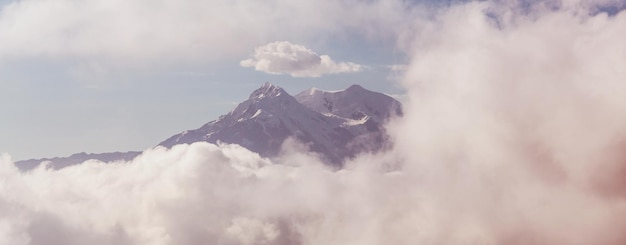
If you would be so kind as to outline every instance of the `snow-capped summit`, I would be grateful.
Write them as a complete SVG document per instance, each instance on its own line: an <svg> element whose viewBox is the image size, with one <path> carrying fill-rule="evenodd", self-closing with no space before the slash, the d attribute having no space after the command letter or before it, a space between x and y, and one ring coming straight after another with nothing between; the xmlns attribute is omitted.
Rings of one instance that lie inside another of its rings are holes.
<svg viewBox="0 0 626 245"><path fill-rule="evenodd" d="M233 110L222 117L235 118L240 121L258 116L262 113L266 114L269 112L276 113L295 106L300 106L296 100L283 89L268 82L266 82L259 88L252 92L247 100L241 103L233 109Z"/></svg>
<svg viewBox="0 0 626 245"><path fill-rule="evenodd" d="M251 93L249 99L261 99L265 97L277 97L287 93L283 90L283 89L270 83L271 82L265 82L260 88Z"/></svg>

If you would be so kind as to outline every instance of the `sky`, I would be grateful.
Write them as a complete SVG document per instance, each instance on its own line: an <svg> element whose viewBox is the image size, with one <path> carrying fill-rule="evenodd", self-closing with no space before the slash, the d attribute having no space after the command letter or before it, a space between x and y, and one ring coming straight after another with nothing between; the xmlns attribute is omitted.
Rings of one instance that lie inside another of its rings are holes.
<svg viewBox="0 0 626 245"><path fill-rule="evenodd" d="M0 56L4 73L12 82L3 82L3 119L13 114L37 121L28 128L35 137L24 140L37 154L40 134L95 130L114 135L137 116L131 108L139 108L154 126L177 123L179 117L189 117L180 105L228 104L260 85L247 77L271 78L290 91L312 86L330 89L340 88L351 79L359 80L366 87L390 93L404 92L404 115L386 124L392 146L384 152L358 154L339 170L331 168L294 139L287 140L277 158L267 159L238 145L199 143L147 149L132 161L107 163L92 160L55 171L44 165L25 173L16 168L12 154L0 154L0 244L31 245L112 244L217 244L221 245L288 244L368 245L389 244L505 244L626 245L626 162L624 152L626 137L626 45L626 14L624 1L549 0L543 1L480 1L418 4L395 0L289 1L115 1L25 0L13 3L4 1L0 22ZM399 74L375 70L376 65L405 65ZM57 115L68 110L89 114L66 121ZM38 115L28 110L28 100L42 100ZM143 136L135 132L124 135L124 141ZM108 145L121 148L131 143L112 141ZM111 106L116 116L100 116ZM49 144L64 144L73 140L66 138ZM203 76L214 76L216 83L207 82ZM90 145L76 137L76 144ZM49 16L59 17L42 23Z"/></svg>
<svg viewBox="0 0 626 245"><path fill-rule="evenodd" d="M260 3L253 1L99 1L56 0L52 1L4 1L0 1L0 58L0 109L4 114L0 124L0 152L8 152L16 159L64 156L79 152L100 152L141 150L149 148L166 138L184 130L193 129L226 113L263 83L269 81L293 94L311 87L329 90L344 89L353 84L360 84L369 89L393 95L401 95L405 91L397 84L398 68L409 60L400 49L402 40L396 37L408 20L400 13L412 11L416 3L397 1L354 4L350 1L299 2L271 1ZM266 54L274 51L294 55L291 60ZM274 65L262 67L269 62Z"/></svg>

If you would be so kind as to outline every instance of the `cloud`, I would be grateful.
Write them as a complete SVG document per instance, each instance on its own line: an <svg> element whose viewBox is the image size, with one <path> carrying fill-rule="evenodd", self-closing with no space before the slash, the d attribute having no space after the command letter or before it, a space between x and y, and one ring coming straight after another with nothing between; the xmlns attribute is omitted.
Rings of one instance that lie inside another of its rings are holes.
<svg viewBox="0 0 626 245"><path fill-rule="evenodd" d="M131 162L108 164L93 161L55 171L40 168L28 173L19 172L5 154L0 161L0 244L204 244L440 244L626 244L626 212L624 144L626 128L626 85L623 81L625 67L622 30L626 27L626 13L590 15L573 8L551 10L530 15L491 2L476 2L453 6L414 31L422 38L413 42L412 57L402 84L407 88L408 99L403 118L389 126L396 147L384 154L356 156L340 171L330 170L313 157L294 147L285 149L286 154L276 161L265 159L239 146L200 143L148 150Z"/></svg>
<svg viewBox="0 0 626 245"><path fill-rule="evenodd" d="M51 1L26 0L9 2L0 6L0 57L0 61L8 61L28 59L45 60L84 60L119 66L159 63L213 61L243 57L253 45L278 40L316 40L324 42L331 35L345 36L345 31L379 40L397 36L388 34L399 31L403 21L397 13L406 12L407 4L397 0L358 1L295 2L284 0L256 1L250 0L236 1L220 0L205 2L190 0L133 1L113 0L93 0L77 2L73 0L59 0ZM397 28L388 28L391 23L398 24ZM391 17L378 19L378 15Z"/></svg>
<svg viewBox="0 0 626 245"><path fill-rule="evenodd" d="M395 64L393 65L386 66L392 71L397 72L402 72L406 70L407 69L407 65L403 64Z"/></svg>
<svg viewBox="0 0 626 245"><path fill-rule="evenodd" d="M337 63L331 59L329 55L319 55L304 46L290 43L285 41L279 42L272 42L262 46L255 48L255 52L252 58L241 61L240 65L244 67L254 67L255 70L273 74L289 74L295 77L317 77L327 74L360 72L363 68L362 66L351 62L343 62Z"/></svg>
<svg viewBox="0 0 626 245"><path fill-rule="evenodd" d="M530 6L531 12L493 2L474 2L452 7L426 25L420 26L417 36L427 37L415 40L412 59L403 82L408 89L409 103L404 107L408 112L395 130L397 149L407 158L404 171L419 173L420 184L428 194L421 192L432 205L433 212L429 214L433 234L440 232L451 238L439 237L435 240L455 244L461 241L475 240L482 244L618 244L626 242L626 237L619 232L626 224L612 217L626 213L624 174L625 164L623 154L626 119L626 105L621 100L626 94L626 87L621 78L626 74L620 67L626 65L623 48L616 52L613 48L624 38L618 30L626 27L626 15L622 12L612 17L604 13L595 14L581 5L569 4L562 8L543 9L537 6Z"/></svg>
<svg viewBox="0 0 626 245"><path fill-rule="evenodd" d="M226 234L238 240L242 244L246 245L251 244L271 244L270 242L274 241L278 236L279 232L274 224L263 222L257 219L252 219L244 217L234 218L232 221L232 225L226 229Z"/></svg>
<svg viewBox="0 0 626 245"><path fill-rule="evenodd" d="M162 148L148 150L132 162L107 164L93 161L55 171L40 168L28 173L20 173L6 157L0 161L0 176L3 180L0 195L0 206L3 213L0 236L8 244L152 244L200 244L210 241L215 244L299 244L313 242L325 242L329 244L347 244L355 239L348 232L361 232L361 228L374 224L359 225L358 219L369 217L381 219L390 214L370 212L373 207L366 201L373 197L368 194L362 197L351 191L353 183L362 191L364 178L387 180L384 174L363 172L356 175L346 172L335 172L310 158L284 156L286 164L276 165L241 147L233 145L214 145L206 143L197 143L190 145L178 145L169 150ZM334 227L341 228L342 237L335 237ZM377 188L370 190L372 194L383 195Z"/></svg>

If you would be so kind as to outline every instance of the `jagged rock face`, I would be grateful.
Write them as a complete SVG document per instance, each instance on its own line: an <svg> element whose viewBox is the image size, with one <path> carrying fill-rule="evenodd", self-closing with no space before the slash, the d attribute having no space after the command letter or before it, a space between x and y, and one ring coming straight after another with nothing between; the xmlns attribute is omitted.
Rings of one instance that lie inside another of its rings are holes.
<svg viewBox="0 0 626 245"><path fill-rule="evenodd" d="M234 110L215 121L210 122L195 130L185 131L158 144L168 147L178 144L205 141L213 143L220 142L239 144L265 157L273 157L278 154L285 139L291 136L308 145L311 151L319 153L332 165L340 166L344 159L362 151L375 151L383 148L387 140L382 124L391 117L401 115L400 103L388 96L366 90L358 86L353 86L344 91L330 92L313 89L302 92L294 98L279 87L267 83L253 92L248 99L237 106Z"/></svg>

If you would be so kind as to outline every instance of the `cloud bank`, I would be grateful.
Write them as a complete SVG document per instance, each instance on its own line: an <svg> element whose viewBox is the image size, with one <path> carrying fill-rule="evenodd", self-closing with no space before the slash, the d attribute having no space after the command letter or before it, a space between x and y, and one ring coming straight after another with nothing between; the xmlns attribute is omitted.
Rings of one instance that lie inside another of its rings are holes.
<svg viewBox="0 0 626 245"><path fill-rule="evenodd" d="M626 181L626 163L624 155L626 124L625 50L622 46L626 14L596 14L575 4L557 9L537 7L532 13L498 3L478 2L453 6L413 30L422 38L414 40L410 53L413 58L407 68L403 84L409 92L404 117L389 126L396 146L389 152L377 155L363 155L351 160L342 171L330 171L313 156L296 148L288 149L282 158L270 161L237 146L200 143L148 150L131 162L109 164L90 162L56 171L41 169L21 174L5 155L0 162L0 244L360 244L597 244L618 245L626 243Z"/></svg>
<svg viewBox="0 0 626 245"><path fill-rule="evenodd" d="M254 67L255 70L273 74L289 74L294 77L318 77L326 74L343 73L351 73L363 70L362 66L351 62L335 62L327 55L319 55L304 46L290 43L285 41L279 42L272 42L256 48L252 58L241 61L240 65L244 67Z"/></svg>

